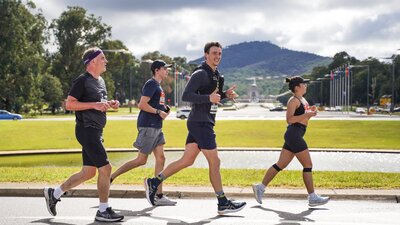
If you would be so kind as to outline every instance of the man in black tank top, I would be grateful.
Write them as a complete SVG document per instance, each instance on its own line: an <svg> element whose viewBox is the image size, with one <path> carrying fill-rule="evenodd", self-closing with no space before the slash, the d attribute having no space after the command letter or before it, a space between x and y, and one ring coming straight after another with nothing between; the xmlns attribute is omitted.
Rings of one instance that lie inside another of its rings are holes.
<svg viewBox="0 0 400 225"><path fill-rule="evenodd" d="M316 206L325 204L329 201L329 197L321 197L314 192L314 188L312 174L312 163L307 144L303 137L306 131L308 120L312 117L317 115L316 110L312 110L303 95L306 93L308 80L299 77L286 78L286 82L289 83L289 88L294 95L288 100L286 118L288 125L287 131L286 131L284 136L285 142L282 149L278 162L270 167L267 171L261 184L255 184L252 186L255 198L258 203L262 204L262 197L266 187L272 180L280 170L285 169L295 156L299 160L303 167L303 180L307 189L309 206Z"/></svg>

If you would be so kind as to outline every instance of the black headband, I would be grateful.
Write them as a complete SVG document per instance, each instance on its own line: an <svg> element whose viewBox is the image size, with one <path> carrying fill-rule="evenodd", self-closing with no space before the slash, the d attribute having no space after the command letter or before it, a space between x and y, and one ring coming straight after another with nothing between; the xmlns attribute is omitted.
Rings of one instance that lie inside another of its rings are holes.
<svg viewBox="0 0 400 225"><path fill-rule="evenodd" d="M93 52L90 54L89 53L85 60L83 61L84 65L86 65L92 60L98 56L99 54L103 53L102 50L97 50Z"/></svg>

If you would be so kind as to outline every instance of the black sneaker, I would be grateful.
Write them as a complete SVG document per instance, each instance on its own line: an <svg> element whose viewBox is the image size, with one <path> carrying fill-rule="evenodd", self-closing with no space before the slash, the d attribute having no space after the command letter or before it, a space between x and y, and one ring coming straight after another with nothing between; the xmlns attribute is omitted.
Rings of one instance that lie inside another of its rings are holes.
<svg viewBox="0 0 400 225"><path fill-rule="evenodd" d="M120 221L125 218L124 217L123 215L120 215L114 212L111 207L109 207L103 212L97 211L95 219L96 221L107 222L115 222Z"/></svg>
<svg viewBox="0 0 400 225"><path fill-rule="evenodd" d="M56 206L57 202L62 201L59 199L57 199L53 196L54 190L53 188L46 188L48 187L44 188L44 195L46 202L47 208L49 212L52 216L56 216L57 212L56 211Z"/></svg>
<svg viewBox="0 0 400 225"><path fill-rule="evenodd" d="M157 187L152 183L152 179L150 178L145 178L144 181L145 190L146 194L146 198L151 205L155 206L155 195L157 191Z"/></svg>
<svg viewBox="0 0 400 225"><path fill-rule="evenodd" d="M236 202L229 200L228 199L227 204L223 205L218 204L218 214L222 215L225 214L230 213L237 212L241 210L245 207L246 203L247 202Z"/></svg>

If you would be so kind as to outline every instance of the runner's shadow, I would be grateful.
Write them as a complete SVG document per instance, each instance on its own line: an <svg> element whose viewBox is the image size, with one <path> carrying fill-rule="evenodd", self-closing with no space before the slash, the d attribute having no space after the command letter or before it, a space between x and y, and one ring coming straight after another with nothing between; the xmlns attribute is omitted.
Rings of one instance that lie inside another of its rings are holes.
<svg viewBox="0 0 400 225"><path fill-rule="evenodd" d="M297 222L304 222L302 221L310 222L314 222L316 221L306 217L306 216L310 215L313 211L318 210L329 210L325 208L309 208L309 209L299 213L293 213L282 211L271 209L265 208L259 205L258 206L254 206L251 208L258 208L265 211L268 211L276 213L281 218L280 221L283 222L278 225L289 225L301 224L299 223L293 223L290 221Z"/></svg>
<svg viewBox="0 0 400 225"><path fill-rule="evenodd" d="M175 222L168 222L167 225L202 225L210 223L218 219L226 217L232 217L232 218L236 217L243 218L243 216L225 215L217 215L217 216L210 218L205 219L195 222L191 222L191 223L180 220L176 220Z"/></svg>
<svg viewBox="0 0 400 225"><path fill-rule="evenodd" d="M124 216L124 218L122 221L118 222L114 222L111 224L121 224L131 218L135 218L143 216L144 217L151 217L151 215L150 211L157 207L152 206L154 207L149 207L139 211L126 210L122 209L117 209L113 208L113 210L119 214ZM105 223L106 222L93 221L92 223L86 224L89 225L104 225ZM95 206L91 208L98 208L98 206Z"/></svg>
<svg viewBox="0 0 400 225"><path fill-rule="evenodd" d="M41 219L29 222L32 223L48 224L51 225L75 225L73 224L67 223L55 222L51 221L55 219L53 218L47 218L45 219Z"/></svg>
<svg viewBox="0 0 400 225"><path fill-rule="evenodd" d="M168 225L201 225L211 223L211 222L220 218L227 217L240 217L242 218L244 216L220 216L220 215L210 218L209 218L194 222L188 222L181 220L172 218L153 216L151 212L155 207L149 207L142 210L138 211L116 209L114 210L125 217L123 221L126 221L130 219L134 219L140 217L147 217L155 220L166 221ZM91 224L89 225L93 225L95 224Z"/></svg>

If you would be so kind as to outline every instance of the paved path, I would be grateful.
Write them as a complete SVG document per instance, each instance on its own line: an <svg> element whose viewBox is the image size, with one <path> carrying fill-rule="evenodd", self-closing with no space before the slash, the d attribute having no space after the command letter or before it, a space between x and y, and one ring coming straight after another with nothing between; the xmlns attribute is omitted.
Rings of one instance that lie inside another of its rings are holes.
<svg viewBox="0 0 400 225"><path fill-rule="evenodd" d="M309 208L306 200L280 199L264 199L263 205L257 204L253 198L241 198L237 200L246 201L247 205L242 211L224 216L218 216L217 211L216 198L198 199L177 199L178 203L176 206L152 207L144 198L138 199L127 199L111 198L110 203L114 209L126 217L123 221L110 224L159 224L178 225L231 224L249 225L262 224L297 225L317 224L334 225L349 225L372 224L398 225L399 204L377 201L368 201L332 200L324 206ZM20 198L0 197L0 209L3 213L0 217L0 224L14 225L27 224L52 224L71 225L106 224L93 221L97 210L98 200L94 198L64 198L57 205L57 216L53 217L47 211L43 197L32 197Z"/></svg>

